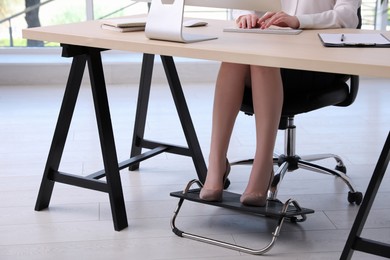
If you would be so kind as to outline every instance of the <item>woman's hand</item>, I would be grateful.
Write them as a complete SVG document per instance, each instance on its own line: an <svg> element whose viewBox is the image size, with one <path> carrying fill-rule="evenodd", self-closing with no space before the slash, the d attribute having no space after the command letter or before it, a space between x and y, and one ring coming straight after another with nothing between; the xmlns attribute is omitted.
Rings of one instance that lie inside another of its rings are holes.
<svg viewBox="0 0 390 260"><path fill-rule="evenodd" d="M249 14L240 16L236 19L236 23L239 28L249 28L247 29L253 28L260 27L259 22L258 24L259 18L257 15L253 14Z"/></svg>
<svg viewBox="0 0 390 260"><path fill-rule="evenodd" d="M300 25L298 20L296 16L292 16L285 13L281 11L282 12L268 12L263 16L259 19L257 21L258 25L256 26L262 28L260 29L265 29L273 25L281 27L289 27L294 29L298 29Z"/></svg>

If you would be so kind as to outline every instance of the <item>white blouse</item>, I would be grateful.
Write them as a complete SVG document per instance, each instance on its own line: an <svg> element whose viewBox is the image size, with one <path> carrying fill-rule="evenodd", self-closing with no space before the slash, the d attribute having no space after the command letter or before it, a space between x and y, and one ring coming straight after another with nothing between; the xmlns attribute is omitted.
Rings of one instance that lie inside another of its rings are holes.
<svg viewBox="0 0 390 260"><path fill-rule="evenodd" d="M300 24L300 28L310 28L314 29L329 28L356 28L358 22L357 11L361 4L361 0L281 0L283 11L290 15L295 15L298 19ZM232 15L235 19L242 15L247 14L256 13L252 11L234 10Z"/></svg>

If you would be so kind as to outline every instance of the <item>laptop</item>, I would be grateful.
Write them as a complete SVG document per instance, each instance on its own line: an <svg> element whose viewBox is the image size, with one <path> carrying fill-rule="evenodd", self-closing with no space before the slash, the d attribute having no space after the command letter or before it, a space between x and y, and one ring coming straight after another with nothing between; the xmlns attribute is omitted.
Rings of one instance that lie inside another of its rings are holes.
<svg viewBox="0 0 390 260"><path fill-rule="evenodd" d="M148 15L145 30L145 35L150 39L162 40L186 43L217 39L217 37L208 35L202 35L183 32L183 17L185 5L200 6L224 8L241 9L261 11L274 11L281 10L281 4L280 0L199 0L152 0L150 9Z"/></svg>

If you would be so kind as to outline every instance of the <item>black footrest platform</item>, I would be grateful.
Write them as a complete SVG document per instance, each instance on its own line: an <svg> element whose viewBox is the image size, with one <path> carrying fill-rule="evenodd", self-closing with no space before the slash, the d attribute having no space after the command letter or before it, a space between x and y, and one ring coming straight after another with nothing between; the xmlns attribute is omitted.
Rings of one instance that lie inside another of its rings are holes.
<svg viewBox="0 0 390 260"><path fill-rule="evenodd" d="M223 192L223 202L213 202L201 200L199 197L200 188L194 189L191 188L193 184L197 184L199 187L203 187L199 180L192 180L187 185L183 191L170 192L172 197L176 197L180 199L171 221L172 232L179 236L214 245L240 251L246 253L256 255L261 255L269 251L274 245L278 237L284 221L286 218L293 222L302 222L306 220L306 214L314 213L315 210L303 208L294 199L289 199L284 203L278 200L268 200L266 205L263 207L251 207L240 204L240 194L226 191ZM176 227L176 218L185 200L235 210L247 213L277 218L278 222L272 235L272 238L269 244L260 249L254 249L239 245L194 234L183 231Z"/></svg>
<svg viewBox="0 0 390 260"><path fill-rule="evenodd" d="M293 222L302 222L306 220L306 214L314 213L314 210L303 208L299 205L297 201L289 198L284 204L278 200L268 200L266 206L262 207L254 207L246 206L240 203L240 194L224 191L223 192L223 202L211 202L202 200L199 198L200 188L192 189L191 188L193 184L197 184L198 187L203 187L199 180L191 180L183 191L174 192L170 193L171 196L179 198L178 205L171 220L172 231L178 236L183 237L210 244L244 252L249 254L260 255L269 251L273 246L280 232L283 223L286 218ZM260 249L253 249L240 245L230 243L190 233L183 231L176 227L176 219L185 200L211 205L253 214L277 218L278 222L273 233L272 231L272 238L269 244Z"/></svg>
<svg viewBox="0 0 390 260"><path fill-rule="evenodd" d="M297 207L293 205L289 205L286 211L283 211L284 203L278 200L268 200L266 206L262 207L255 207L247 206L243 205L240 201L240 194L230 192L226 191L223 192L223 202L212 202L201 200L199 196L200 189L191 189L184 193L183 191L179 191L170 193L171 196L199 203L211 205L226 208L244 212L266 216L271 217L282 217L291 218L298 215L304 215L314 213L314 210L305 208Z"/></svg>

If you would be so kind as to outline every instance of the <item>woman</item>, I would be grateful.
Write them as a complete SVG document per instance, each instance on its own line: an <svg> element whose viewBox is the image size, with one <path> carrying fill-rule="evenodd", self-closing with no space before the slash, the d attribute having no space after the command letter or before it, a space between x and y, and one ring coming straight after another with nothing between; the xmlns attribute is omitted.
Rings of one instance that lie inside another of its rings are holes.
<svg viewBox="0 0 390 260"><path fill-rule="evenodd" d="M241 203L251 206L265 206L269 187L273 177L273 153L283 101L284 90L293 87L293 78L306 76L305 72L293 71L276 68L228 63L222 63L218 75L215 92L208 173L200 195L201 199L209 201L221 201L224 183L230 171L230 166L226 158L229 143L236 117L240 109L245 85L249 83L252 89L253 103L255 115L256 135L256 150L253 164L247 186L240 199ZM257 12L243 11L235 11L237 26L243 28L261 28L265 29L273 25L298 29L311 28L315 29L328 28L355 28L358 24L357 11L361 4L361 0L281 0L283 8L282 12L268 12L261 16ZM324 83L334 80L335 74L322 74L319 83ZM312 82L308 82L308 86L312 86L316 80L310 71L312 75L308 76Z"/></svg>

